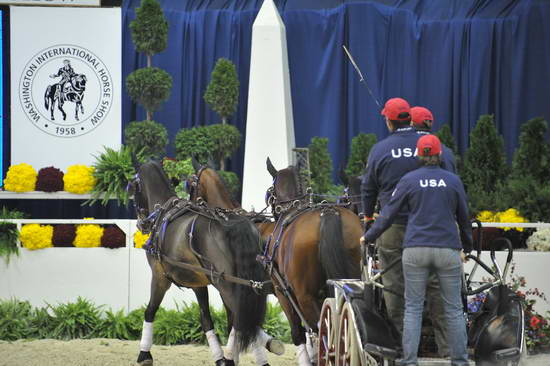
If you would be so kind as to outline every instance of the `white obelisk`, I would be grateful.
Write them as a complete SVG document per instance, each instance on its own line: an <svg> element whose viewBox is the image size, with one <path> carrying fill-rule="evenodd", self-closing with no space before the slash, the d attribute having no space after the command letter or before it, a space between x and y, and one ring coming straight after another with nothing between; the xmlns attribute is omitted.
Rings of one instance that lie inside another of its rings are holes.
<svg viewBox="0 0 550 366"><path fill-rule="evenodd" d="M292 150L295 146L294 130L285 27L276 7L272 0L265 0L253 24L251 52L251 60L249 84L247 125L246 130L242 207L247 210L254 208L257 212L265 207L265 195L266 191L272 183L273 179L266 169L266 160L268 156L278 170L285 168L292 163Z"/></svg>

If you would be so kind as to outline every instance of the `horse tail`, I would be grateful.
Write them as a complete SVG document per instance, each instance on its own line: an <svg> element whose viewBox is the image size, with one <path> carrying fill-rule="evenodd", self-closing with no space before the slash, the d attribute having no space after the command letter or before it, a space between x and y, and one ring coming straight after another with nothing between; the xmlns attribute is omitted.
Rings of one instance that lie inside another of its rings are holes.
<svg viewBox="0 0 550 366"><path fill-rule="evenodd" d="M226 235L230 251L233 257L234 276L244 279L258 281L264 281L267 277L263 268L256 258L260 251L261 239L259 233L249 220L242 218L229 221L229 225L225 227ZM237 284L234 291L236 303L236 309L234 309L234 326L236 333L239 350L243 351L254 341L259 329L265 318L267 296L264 291L257 292L251 287Z"/></svg>
<svg viewBox="0 0 550 366"><path fill-rule="evenodd" d="M44 97L44 101L46 110L50 110L49 109L50 96L51 88L53 86L49 85L48 86L45 93Z"/></svg>
<svg viewBox="0 0 550 366"><path fill-rule="evenodd" d="M326 275L327 279L336 279L353 278L358 277L354 274L356 266L352 264L348 253L344 247L344 240L341 215L337 209L329 208L321 212L319 251L321 265Z"/></svg>

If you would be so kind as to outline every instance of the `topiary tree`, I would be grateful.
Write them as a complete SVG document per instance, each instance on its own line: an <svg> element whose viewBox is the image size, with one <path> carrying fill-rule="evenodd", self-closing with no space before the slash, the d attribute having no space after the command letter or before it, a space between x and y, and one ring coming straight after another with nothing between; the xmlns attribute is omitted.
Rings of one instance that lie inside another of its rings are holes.
<svg viewBox="0 0 550 366"><path fill-rule="evenodd" d="M140 152L144 159L159 159L165 155L166 147L168 143L168 134L166 128L162 125L154 121L149 121L136 122L131 122L125 129L124 133L126 145L135 152Z"/></svg>
<svg viewBox="0 0 550 366"><path fill-rule="evenodd" d="M311 176L311 183L314 193L323 194L329 192L332 187L332 181L331 176L333 167L332 166L332 160L328 150L328 138L313 137L309 146L308 145L309 153L309 161Z"/></svg>
<svg viewBox="0 0 550 366"><path fill-rule="evenodd" d="M346 170L346 174L349 176L358 176L363 174L367 162L368 156L373 145L377 142L377 138L375 134L369 134L361 133L356 136L352 138L351 144L350 155Z"/></svg>
<svg viewBox="0 0 550 366"><path fill-rule="evenodd" d="M494 210L497 204L496 199L496 192L502 185L508 174L509 168L506 161L503 146L503 138L499 136L494 123L494 115L481 115L475 127L470 134L470 146L465 155L464 164L462 171L462 179L466 186L470 201L471 209L474 214L481 210Z"/></svg>
<svg viewBox="0 0 550 366"><path fill-rule="evenodd" d="M175 143L176 155L176 159L180 160L184 160L194 155L200 163L205 164L208 160L215 148L214 142L211 138L208 127L203 126L193 127L195 128L182 129L176 134Z"/></svg>
<svg viewBox="0 0 550 366"><path fill-rule="evenodd" d="M211 80L204 95L204 100L209 104L211 108L221 116L222 120L222 125L226 123L228 118L236 112L239 94L239 83L235 66L230 60L221 57L217 62L211 75Z"/></svg>
<svg viewBox="0 0 550 366"><path fill-rule="evenodd" d="M128 75L126 82L127 91L132 100L137 103L142 105L147 110L147 120L151 120L153 112L159 109L162 104L169 98L172 86L172 77L165 71L155 67L146 67L135 71Z"/></svg>
<svg viewBox="0 0 550 366"><path fill-rule="evenodd" d="M514 206L524 217L532 221L540 221L547 222L550 218L550 184L548 180L550 173L550 144L545 141L545 137L548 127L547 122L542 118L535 118L521 125L519 140L519 145L514 154L512 165L512 171L497 200L500 211Z"/></svg>
<svg viewBox="0 0 550 366"><path fill-rule="evenodd" d="M213 144L213 149L211 152L212 157L219 163L220 170L225 170L225 159L230 157L239 147L241 142L241 135L239 131L235 126L226 124L216 124L207 126L208 134Z"/></svg>
<svg viewBox="0 0 550 366"><path fill-rule="evenodd" d="M127 77L126 84L128 92L133 101L144 106L147 112L147 120L152 120L152 113L159 108L162 103L168 99L172 86L172 78L168 73L161 69L152 67L152 55L162 51L167 47L168 24L165 18L160 4L155 0L142 0L140 7L136 8L136 19L130 23L131 34L137 51L145 53L147 57L147 67L145 68L136 70Z"/></svg>
<svg viewBox="0 0 550 366"><path fill-rule="evenodd" d="M514 154L512 165L512 171L511 176L512 178L530 175L539 183L547 183L550 176L550 144L545 141L545 135L548 129L548 124L543 118L539 117L530 120L522 125L520 129L519 145Z"/></svg>
<svg viewBox="0 0 550 366"><path fill-rule="evenodd" d="M131 36L137 51L147 54L147 67L151 66L152 55L163 51L167 47L168 25L159 2L155 0L142 0L140 7L136 8L136 19L130 23Z"/></svg>

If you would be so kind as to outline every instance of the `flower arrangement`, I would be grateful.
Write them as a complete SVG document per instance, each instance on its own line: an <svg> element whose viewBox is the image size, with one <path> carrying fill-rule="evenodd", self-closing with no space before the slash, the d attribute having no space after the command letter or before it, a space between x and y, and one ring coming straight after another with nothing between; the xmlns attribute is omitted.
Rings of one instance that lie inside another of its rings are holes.
<svg viewBox="0 0 550 366"><path fill-rule="evenodd" d="M525 218L521 216L517 210L513 208L507 209L509 210L499 212L487 211L481 211L476 218L482 222L490 222L513 223L524 223L528 222ZM514 229L520 232L524 230L524 229L520 227L516 227L512 228L510 227L506 227L502 230L506 231Z"/></svg>
<svg viewBox="0 0 550 366"><path fill-rule="evenodd" d="M545 229L540 229L533 233L532 236L527 239L527 245L529 249L537 251L550 251L550 227Z"/></svg>
<svg viewBox="0 0 550 366"><path fill-rule="evenodd" d="M100 226L95 224L83 224L77 226L76 231L76 236L74 240L73 245L76 247L84 248L89 247L99 247L101 244L101 238L105 229Z"/></svg>
<svg viewBox="0 0 550 366"><path fill-rule="evenodd" d="M23 226L20 233L20 240L23 246L24 247L31 250L41 249L43 248L52 247L53 227L49 225L29 224Z"/></svg>
<svg viewBox="0 0 550 366"><path fill-rule="evenodd" d="M53 245L57 247L72 247L76 236L76 229L74 225L66 224L59 225L55 225L53 233Z"/></svg>
<svg viewBox="0 0 550 366"><path fill-rule="evenodd" d="M62 191L64 188L63 178L64 174L61 170L53 167L47 167L39 170L35 189L38 191L51 192Z"/></svg>
<svg viewBox="0 0 550 366"><path fill-rule="evenodd" d="M521 291L522 288L526 288L526 283L525 278L514 273L516 265L512 264L511 269L511 288L524 302L525 330L527 350L531 353L546 352L550 349L550 319L538 313L534 308L537 298L547 302L546 295L537 288Z"/></svg>
<svg viewBox="0 0 550 366"><path fill-rule="evenodd" d="M126 237L123 231L118 227L114 225L105 228L103 234L101 238L101 246L113 249L123 247L125 246Z"/></svg>
<svg viewBox="0 0 550 366"><path fill-rule="evenodd" d="M9 167L6 177L4 181L4 186L6 190L17 192L25 192L34 190L37 178L37 174L31 165L24 163L20 163L22 164L13 165Z"/></svg>
<svg viewBox="0 0 550 366"><path fill-rule="evenodd" d="M150 236L150 234L144 234L140 231L139 230L135 232L134 237L134 244L135 248L143 248L144 244L146 243Z"/></svg>
<svg viewBox="0 0 550 366"><path fill-rule="evenodd" d="M67 173L65 174L63 178L65 190L68 192L79 194L83 194L91 191L96 184L96 180L94 176L93 177L94 168L83 165L73 165L68 167Z"/></svg>

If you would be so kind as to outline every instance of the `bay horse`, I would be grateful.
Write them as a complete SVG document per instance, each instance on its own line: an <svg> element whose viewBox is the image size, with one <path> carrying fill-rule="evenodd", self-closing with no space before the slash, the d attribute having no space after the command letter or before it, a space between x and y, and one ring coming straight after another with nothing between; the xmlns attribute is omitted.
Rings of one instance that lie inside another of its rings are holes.
<svg viewBox="0 0 550 366"><path fill-rule="evenodd" d="M326 283L327 279L359 278L361 253L359 240L363 232L359 217L346 208L333 204L307 202L307 193L303 188L298 169L293 165L281 170L276 169L268 158L266 162L267 168L274 180L273 185L269 188L267 200L271 206L277 222L264 252L266 265L272 277L276 295L290 323L293 343L298 347L298 362L300 366L310 365L316 358L316 354L309 354L306 345L306 326L309 334L317 333L322 303L329 293ZM315 352L315 348L311 347L309 352Z"/></svg>
<svg viewBox="0 0 550 366"><path fill-rule="evenodd" d="M232 347L235 354L245 349L254 341L265 316L266 304L266 295L249 286L242 285L225 279L231 276L249 281L261 281L265 276L262 266L255 260L260 250L259 244L261 240L257 231L249 221L229 212L214 212L202 206L178 199L169 180L158 162L148 162L140 166L135 177L129 182L128 189L129 193L134 199L138 221L138 228L143 232L157 232L157 223L161 224L157 242L148 242L146 255L152 274L150 299L146 309L138 360L139 365L153 365L153 359L150 352L153 335L153 320L166 292L172 284L193 289L201 311L201 326L206 335L216 366L235 364L226 360L215 332L209 309L207 285L212 284L219 292L224 303L233 315L233 325L236 331L236 341ZM172 216L171 221L163 218Z"/></svg>
<svg viewBox="0 0 550 366"><path fill-rule="evenodd" d="M75 103L75 120L79 122L79 107L82 114L84 113L84 109L82 102L84 95L87 79L84 74L76 74L71 76L70 80L62 85L58 84L48 85L44 97L45 108L50 111L52 121L55 121L54 114L55 103L57 102L57 106L63 117L63 120L66 120L66 114L63 108L64 103L68 101Z"/></svg>

